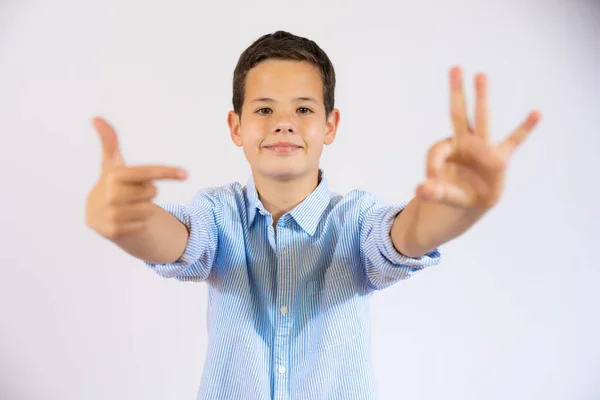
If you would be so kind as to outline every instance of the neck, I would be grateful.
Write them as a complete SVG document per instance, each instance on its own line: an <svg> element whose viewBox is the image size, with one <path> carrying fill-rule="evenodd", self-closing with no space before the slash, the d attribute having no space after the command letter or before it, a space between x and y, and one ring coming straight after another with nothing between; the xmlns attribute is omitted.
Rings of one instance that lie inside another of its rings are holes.
<svg viewBox="0 0 600 400"><path fill-rule="evenodd" d="M299 204L311 194L318 185L318 169L303 176L290 180L279 180L266 176L254 172L254 180L259 198L265 208L273 217L274 225L276 225L277 221L282 215L291 210Z"/></svg>

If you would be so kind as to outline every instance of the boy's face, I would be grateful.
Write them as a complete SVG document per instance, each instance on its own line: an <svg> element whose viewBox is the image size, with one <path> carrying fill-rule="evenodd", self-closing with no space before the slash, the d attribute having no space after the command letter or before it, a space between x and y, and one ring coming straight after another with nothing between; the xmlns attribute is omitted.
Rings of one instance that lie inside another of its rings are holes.
<svg viewBox="0 0 600 400"><path fill-rule="evenodd" d="M292 180L317 172L324 144L331 144L335 138L339 117L339 111L334 109L326 119L323 97L322 81L319 70L310 63L295 61L270 59L259 64L248 72L246 80L246 87L241 116L232 111L227 116L233 142L242 147L253 173L262 177L279 180ZM292 145L285 148L284 143Z"/></svg>

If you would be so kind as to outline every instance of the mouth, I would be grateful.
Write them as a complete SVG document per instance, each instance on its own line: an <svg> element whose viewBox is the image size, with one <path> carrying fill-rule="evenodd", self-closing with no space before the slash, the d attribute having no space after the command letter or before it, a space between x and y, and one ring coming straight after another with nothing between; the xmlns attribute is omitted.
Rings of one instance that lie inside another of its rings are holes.
<svg viewBox="0 0 600 400"><path fill-rule="evenodd" d="M275 145L273 146L269 146L263 147L268 151L280 154L289 154L301 149L301 147L293 145Z"/></svg>

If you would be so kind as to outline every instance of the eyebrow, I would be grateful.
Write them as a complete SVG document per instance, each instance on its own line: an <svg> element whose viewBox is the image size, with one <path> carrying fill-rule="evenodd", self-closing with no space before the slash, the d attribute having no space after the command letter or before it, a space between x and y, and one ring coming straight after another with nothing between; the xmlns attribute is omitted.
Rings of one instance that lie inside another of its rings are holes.
<svg viewBox="0 0 600 400"><path fill-rule="evenodd" d="M308 101L318 103L318 102L314 97L308 96L302 96L294 99L296 101ZM266 97L262 97L254 99L250 102L276 102L274 99Z"/></svg>

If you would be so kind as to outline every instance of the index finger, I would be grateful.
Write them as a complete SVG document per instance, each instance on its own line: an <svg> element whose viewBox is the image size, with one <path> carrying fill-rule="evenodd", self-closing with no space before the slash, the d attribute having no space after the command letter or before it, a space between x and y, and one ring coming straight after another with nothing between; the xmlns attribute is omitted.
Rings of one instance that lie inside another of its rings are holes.
<svg viewBox="0 0 600 400"><path fill-rule="evenodd" d="M162 180L166 179L181 180L187 178L187 172L181 168L158 165L151 165L147 166L136 166L120 168L114 172L117 180L124 182L137 182L137 183L154 180Z"/></svg>

